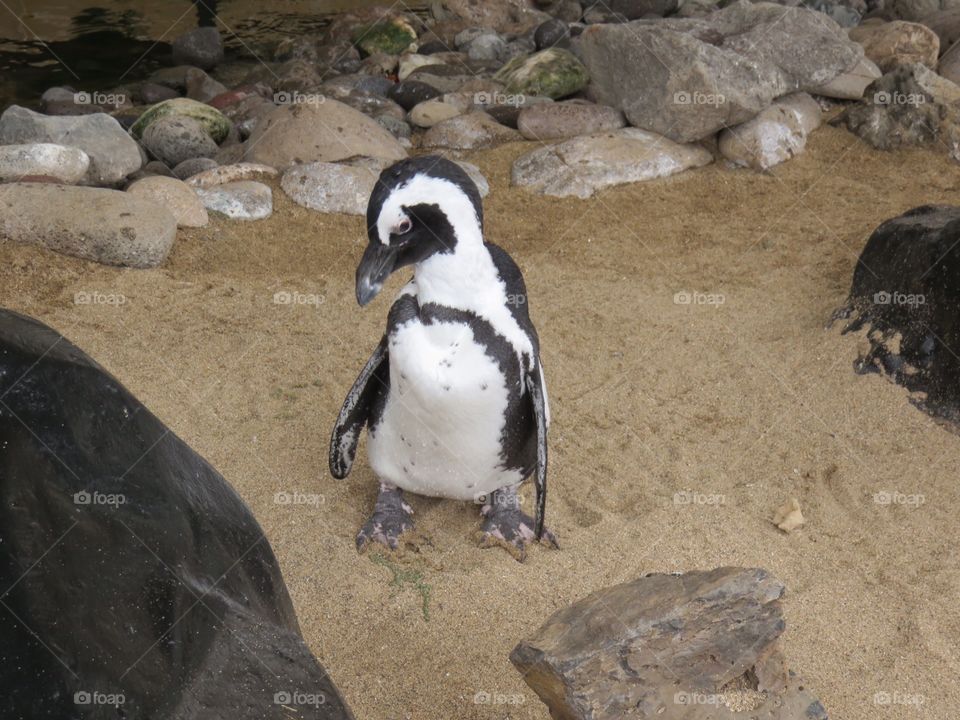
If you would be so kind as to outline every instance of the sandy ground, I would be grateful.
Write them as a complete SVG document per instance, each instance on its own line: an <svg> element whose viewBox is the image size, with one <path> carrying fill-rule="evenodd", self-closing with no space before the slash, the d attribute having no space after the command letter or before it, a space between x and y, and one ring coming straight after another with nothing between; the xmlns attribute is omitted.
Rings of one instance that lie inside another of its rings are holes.
<svg viewBox="0 0 960 720"><path fill-rule="evenodd" d="M858 252L877 223L916 205L960 198L960 168L929 150L880 154L841 129L823 128L805 154L766 175L712 166L668 180L611 189L588 201L537 198L509 187L509 163L529 146L518 144L472 155L494 187L486 203L487 237L509 249L525 272L533 317L540 333L553 411L548 522L561 538L561 551L534 548L522 566L500 549L480 550L472 542L479 509L469 504L413 497L419 527L429 539L394 565L410 580L394 586L391 566L355 552L353 536L373 505L376 483L362 455L348 481L334 481L327 472L327 438L343 397L382 331L393 288L363 310L354 301L353 275L365 239L362 218L321 215L296 207L277 190L275 216L252 225L216 219L204 230L182 232L168 264L155 272L108 268L0 242L0 302L57 327L122 380L143 402L223 473L253 508L280 560L307 639L361 719L546 718L549 714L508 661L509 650L556 609L596 589L649 573L731 564L767 567L787 584L785 653L835 718L953 718L960 703L960 563L957 558L960 438L909 405L906 391L877 376L856 377L851 366L865 340L823 328L832 310L843 302ZM809 524L787 536L769 522L774 510L789 497L798 497ZM123 295L123 305L75 304L76 293ZM676 304L679 292L724 296L719 305ZM875 492L924 496L912 504L877 504ZM278 492L315 495L315 504L277 504ZM300 292L306 304L274 304L275 292ZM474 703L482 691L502 702ZM700 502L674 502L685 491Z"/></svg>

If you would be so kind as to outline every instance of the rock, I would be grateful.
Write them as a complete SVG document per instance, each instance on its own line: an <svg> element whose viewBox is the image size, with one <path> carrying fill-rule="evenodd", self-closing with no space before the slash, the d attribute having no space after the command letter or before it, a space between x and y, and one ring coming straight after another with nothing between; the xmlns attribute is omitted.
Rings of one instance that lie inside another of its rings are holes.
<svg viewBox="0 0 960 720"><path fill-rule="evenodd" d="M640 20L618 25L590 25L579 40L582 58L592 77L588 93L594 101L622 109L630 124L657 132L682 142L702 139L724 128L750 120L777 97L797 89L812 92L857 65L864 52L835 22L815 11L740 0L705 17Z"/></svg>
<svg viewBox="0 0 960 720"><path fill-rule="evenodd" d="M868 87L862 100L845 111L835 122L843 125L874 147L885 150L936 142L937 147L946 147L954 159L960 159L960 86L935 74L921 63L901 66L875 81Z"/></svg>
<svg viewBox="0 0 960 720"><path fill-rule="evenodd" d="M524 0L484 0L480 3L476 0L442 0L442 8L468 25L495 29L502 32L522 33L535 27L550 17L543 13L531 9L530 3Z"/></svg>
<svg viewBox="0 0 960 720"><path fill-rule="evenodd" d="M336 99L358 92L383 98L388 97L389 93L395 84L387 78L356 73L337 76L326 81L320 87L321 92Z"/></svg>
<svg viewBox="0 0 960 720"><path fill-rule="evenodd" d="M195 68L191 68L186 75L186 92L188 98L204 103L207 103L214 98L227 92L227 88L221 83L213 79L202 70Z"/></svg>
<svg viewBox="0 0 960 720"><path fill-rule="evenodd" d="M77 184L86 177L90 164L90 157L78 148L49 143L0 145L0 183L15 182L26 176L50 176L65 184Z"/></svg>
<svg viewBox="0 0 960 720"><path fill-rule="evenodd" d="M317 161L332 162L355 156L368 156L396 160L406 157L406 152L394 137L374 120L338 101L329 99L321 104L300 104L280 107L259 121L247 141L245 157L247 161L264 164L283 170L294 164Z"/></svg>
<svg viewBox="0 0 960 720"><path fill-rule="evenodd" d="M417 33L408 21L400 17L395 17L357 28L352 37L352 41L364 55L372 55L379 52L395 55L399 55L417 40Z"/></svg>
<svg viewBox="0 0 960 720"><path fill-rule="evenodd" d="M278 172L275 168L260 164L241 162L225 165L203 171L192 176L186 180L187 184L197 188L208 188L227 183L271 177L277 176Z"/></svg>
<svg viewBox="0 0 960 720"><path fill-rule="evenodd" d="M750 121L724 130L720 133L718 146L720 153L734 164L760 171L764 171L801 153L805 147L808 135L821 125L821 111L816 101L805 93L796 93L780 98Z"/></svg>
<svg viewBox="0 0 960 720"><path fill-rule="evenodd" d="M269 186L253 181L235 181L216 185L208 188L197 187L196 192L205 207L233 219L246 220L254 220L268 218L272 213L272 192Z"/></svg>
<svg viewBox="0 0 960 720"><path fill-rule="evenodd" d="M540 148L521 156L514 161L511 176L513 185L527 188L540 194L562 197L572 196L582 198L590 197L596 190L615 185L652 179L674 174L689 168L704 166L712 161L712 155L700 146L678 144L662 136L635 128L625 128L612 132L574 138L561 143Z"/></svg>
<svg viewBox="0 0 960 720"><path fill-rule="evenodd" d="M398 66L398 56L379 52L364 58L360 65L359 73L380 79L386 80L385 76L395 74Z"/></svg>
<svg viewBox="0 0 960 720"><path fill-rule="evenodd" d="M946 50L960 40L960 6L949 10L938 11L918 19L916 21L932 30L937 34L940 41L941 54L945 54Z"/></svg>
<svg viewBox="0 0 960 720"><path fill-rule="evenodd" d="M955 0L887 0L883 5L883 15L892 19L899 19L913 22L917 22L938 12L954 9L958 6Z"/></svg>
<svg viewBox="0 0 960 720"><path fill-rule="evenodd" d="M504 84L506 93L527 95L544 96L556 99L572 95L585 87L589 79L587 69L579 59L567 50L557 47L540 51L530 56L514 58L494 75L495 80Z"/></svg>
<svg viewBox="0 0 960 720"><path fill-rule="evenodd" d="M230 129L230 122L221 112L206 104L187 98L176 98L159 103L151 107L142 114L129 130L135 138L140 139L147 128L154 122L168 115L188 117L198 121L204 128L207 134L218 144L226 138Z"/></svg>
<svg viewBox="0 0 960 720"><path fill-rule="evenodd" d="M960 83L960 41L953 46L940 58L937 69L937 73L942 77L955 83Z"/></svg>
<svg viewBox="0 0 960 720"><path fill-rule="evenodd" d="M634 20L654 16L663 17L674 13L678 7L678 0L607 0L602 4L614 13L629 20Z"/></svg>
<svg viewBox="0 0 960 720"><path fill-rule="evenodd" d="M353 716L332 681L305 644L278 562L253 514L226 480L101 366L54 329L12 311L0 310L0 433L4 446L3 471L0 475L0 547L5 548L0 580L5 608L0 620L4 656L18 660L3 664L3 713L8 718L131 717L171 720L187 718L253 720L285 714L277 703L278 695L300 692L295 715L303 720L351 720ZM133 299L116 292L80 291L73 297L78 306L70 311L78 323L98 325L100 313L117 312L120 302L153 302L147 293ZM97 281L80 274L81 288L97 287Z"/></svg>
<svg viewBox="0 0 960 720"><path fill-rule="evenodd" d="M224 48L222 39L216 27L200 27L189 31L175 39L172 44L173 60L175 64L194 66L203 70L210 70L220 63L224 56Z"/></svg>
<svg viewBox="0 0 960 720"><path fill-rule="evenodd" d="M489 184L485 177L477 166L471 163L457 160L452 160L464 170L477 187L481 197L484 198L489 194L490 190Z"/></svg>
<svg viewBox="0 0 960 720"><path fill-rule="evenodd" d="M867 86L883 74L873 62L864 56L854 68L837 76L826 84L812 90L812 94L832 98L858 100L862 97Z"/></svg>
<svg viewBox="0 0 960 720"><path fill-rule="evenodd" d="M141 268L158 266L167 258L176 234L176 221L167 209L155 203L119 191L97 188L35 183L10 183L0 185L0 214L3 218L3 236L15 242L37 245L62 253L101 263Z"/></svg>
<svg viewBox="0 0 960 720"><path fill-rule="evenodd" d="M461 115L462 111L453 105L445 102L439 97L419 104L412 109L408 115L408 119L411 124L421 128L430 128L441 122Z"/></svg>
<svg viewBox="0 0 960 720"><path fill-rule="evenodd" d="M139 173L143 173L142 177L154 175L159 175L167 177L175 177L175 175L167 165L157 159L146 163ZM127 178L130 180L134 178L141 179L136 177L138 173L135 173Z"/></svg>
<svg viewBox="0 0 960 720"><path fill-rule="evenodd" d="M564 47L570 37L570 31L567 23L555 18L551 18L537 27L534 34L534 42L537 50L542 50L551 48L555 46Z"/></svg>
<svg viewBox="0 0 960 720"><path fill-rule="evenodd" d="M919 206L883 223L872 233L855 265L847 303L833 317L850 319L843 333L863 331L868 347L853 365L858 374L880 373L910 391L912 404L933 416L951 421L955 426L960 420L960 361L952 349L960 346L960 328L956 321L960 311L960 291L956 279L960 274L960 206Z"/></svg>
<svg viewBox="0 0 960 720"><path fill-rule="evenodd" d="M401 120L407 116L404 110L395 102L384 97L355 91L337 100L369 117L375 117L386 114Z"/></svg>
<svg viewBox="0 0 960 720"><path fill-rule="evenodd" d="M145 82L140 86L139 95L140 101L144 104L150 105L170 99L176 98L180 96L178 90L155 83Z"/></svg>
<svg viewBox="0 0 960 720"><path fill-rule="evenodd" d="M803 526L805 522L804 518L802 514L799 502L796 498L792 498L778 508L774 515L772 522L781 530L788 533Z"/></svg>
<svg viewBox="0 0 960 720"><path fill-rule="evenodd" d="M406 139L410 138L412 134L412 130L409 124L403 120L398 119L392 115L386 114L375 116L374 119L397 139Z"/></svg>
<svg viewBox="0 0 960 720"><path fill-rule="evenodd" d="M733 720L744 717L778 720L827 720L826 711L798 676L788 670L778 641L785 628L781 600L786 588L765 570L727 567L679 574L653 574L596 592L552 615L533 636L519 643L509 657L524 679L548 706L552 717L567 720L618 720L629 717L639 720ZM744 687L751 706L748 713L731 710L734 699L727 687Z"/></svg>
<svg viewBox="0 0 960 720"><path fill-rule="evenodd" d="M506 41L498 34L492 31L483 33L474 38L466 45L464 49L468 57L472 60L500 63L507 59L508 49Z"/></svg>
<svg viewBox="0 0 960 720"><path fill-rule="evenodd" d="M155 157L169 166L173 167L186 160L202 157L211 158L217 153L218 147L200 122L190 117L173 115L168 115L157 120L149 125L144 132L142 138L143 146Z"/></svg>
<svg viewBox="0 0 960 720"><path fill-rule="evenodd" d="M398 64L398 81L403 82L417 68L435 64L445 64L442 59L428 55L411 53L400 56Z"/></svg>
<svg viewBox="0 0 960 720"><path fill-rule="evenodd" d="M208 222L208 214L193 188L176 178L158 176L142 178L133 183L127 188L126 192L156 203L168 209L174 217L179 227L204 227Z"/></svg>
<svg viewBox="0 0 960 720"><path fill-rule="evenodd" d="M436 97L443 93L431 85L414 80L406 80L398 83L388 92L388 97L401 106L404 110L409 111L418 104Z"/></svg>
<svg viewBox="0 0 960 720"><path fill-rule="evenodd" d="M849 37L863 46L866 57L873 61L882 72L888 72L901 65L913 63L921 63L932 69L936 68L940 48L938 36L931 29L919 24L902 21L888 22L868 22L849 31Z"/></svg>
<svg viewBox="0 0 960 720"><path fill-rule="evenodd" d="M624 127L625 121L622 112L611 107L582 102L537 103L520 111L516 125L523 137L533 140L546 140L559 139L614 130Z"/></svg>
<svg viewBox="0 0 960 720"><path fill-rule="evenodd" d="M522 139L519 133L498 123L484 112L478 111L465 114L440 122L429 129L422 138L421 147L430 148L471 149L487 148L501 144Z"/></svg>
<svg viewBox="0 0 960 720"><path fill-rule="evenodd" d="M338 213L358 215L365 215L368 202L377 180L379 173L365 167L354 167L332 163L318 162L292 166L284 173L281 182L282 189L294 202L305 207L325 213Z"/></svg>
<svg viewBox="0 0 960 720"><path fill-rule="evenodd" d="M13 104L0 117L0 145L42 143L51 143L81 149L89 158L89 167L83 182L87 184L106 185L117 183L141 167L141 156L137 145L113 117L100 113L79 117L49 117Z"/></svg>
<svg viewBox="0 0 960 720"><path fill-rule="evenodd" d="M480 93L475 96L478 105L482 107L492 117L502 124L515 129L517 128L520 113L526 109L539 104L551 104L555 102L551 99L541 96L519 96L509 95L499 93Z"/></svg>
<svg viewBox="0 0 960 720"><path fill-rule="evenodd" d="M218 167L218 162L210 158L200 157L185 160L176 165L172 170L172 175L182 180L186 180L191 177L204 171L213 169Z"/></svg>
<svg viewBox="0 0 960 720"><path fill-rule="evenodd" d="M411 72L407 77L407 81L413 80L424 83L433 87L441 93L456 92L467 83L475 79L476 75L461 65L457 66L445 64L435 64L420 67Z"/></svg>

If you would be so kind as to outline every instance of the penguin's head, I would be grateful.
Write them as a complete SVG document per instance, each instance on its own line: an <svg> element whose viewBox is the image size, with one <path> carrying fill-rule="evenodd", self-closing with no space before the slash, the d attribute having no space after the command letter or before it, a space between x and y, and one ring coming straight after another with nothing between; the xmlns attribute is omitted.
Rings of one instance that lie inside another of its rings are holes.
<svg viewBox="0 0 960 720"><path fill-rule="evenodd" d="M356 272L356 296L360 306L366 305L379 293L387 277L397 269L419 263L438 253L454 253L459 244L482 243L482 207L480 194L475 184L460 166L444 158L430 155L402 160L387 168L381 173L372 193L367 210L368 244Z"/></svg>

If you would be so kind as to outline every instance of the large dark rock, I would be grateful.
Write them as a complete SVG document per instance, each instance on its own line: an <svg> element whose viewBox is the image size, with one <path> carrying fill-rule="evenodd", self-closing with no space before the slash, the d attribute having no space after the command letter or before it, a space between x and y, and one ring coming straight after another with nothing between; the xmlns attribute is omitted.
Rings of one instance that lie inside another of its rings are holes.
<svg viewBox="0 0 960 720"><path fill-rule="evenodd" d="M870 349L855 362L858 373L881 372L916 394L911 401L934 416L960 422L960 259L960 206L921 206L885 222L872 233L857 263L847 304L837 312L836 317L850 319L843 332L854 332L868 326Z"/></svg>
<svg viewBox="0 0 960 720"><path fill-rule="evenodd" d="M94 361L43 323L0 309L0 718L254 719L291 716L343 720L353 717L335 687L304 642L276 558L251 512L224 479Z"/></svg>
<svg viewBox="0 0 960 720"><path fill-rule="evenodd" d="M797 675L788 670L778 642L785 626L780 600L785 587L765 570L727 567L674 575L655 574L599 591L553 614L532 637L519 643L510 657L526 681L549 707L554 720L619 720L626 718L657 720L734 720L754 717L769 720L826 720L826 711Z"/></svg>

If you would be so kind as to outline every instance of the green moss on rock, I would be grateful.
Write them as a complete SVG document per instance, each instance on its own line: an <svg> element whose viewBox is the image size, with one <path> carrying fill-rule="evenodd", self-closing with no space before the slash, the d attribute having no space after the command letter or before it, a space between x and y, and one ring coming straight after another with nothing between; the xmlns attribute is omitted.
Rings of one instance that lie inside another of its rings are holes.
<svg viewBox="0 0 960 720"><path fill-rule="evenodd" d="M186 98L175 98L155 104L142 113L130 128L130 133L139 140L147 127L157 120L168 115L177 115L190 117L198 121L214 141L218 144L224 140L229 132L230 122L224 115L210 105Z"/></svg>
<svg viewBox="0 0 960 720"><path fill-rule="evenodd" d="M534 96L544 96L556 99L568 96L584 88L589 80L588 71L581 61L569 51L558 48L551 48L526 56L519 56L510 61L495 74L494 79L504 84L506 93Z"/></svg>
<svg viewBox="0 0 960 720"><path fill-rule="evenodd" d="M379 52L395 55L399 55L412 43L417 40L417 34L413 27L403 18L394 18L387 20L382 20L375 23L357 28L352 35L352 41L365 55L372 55Z"/></svg>

